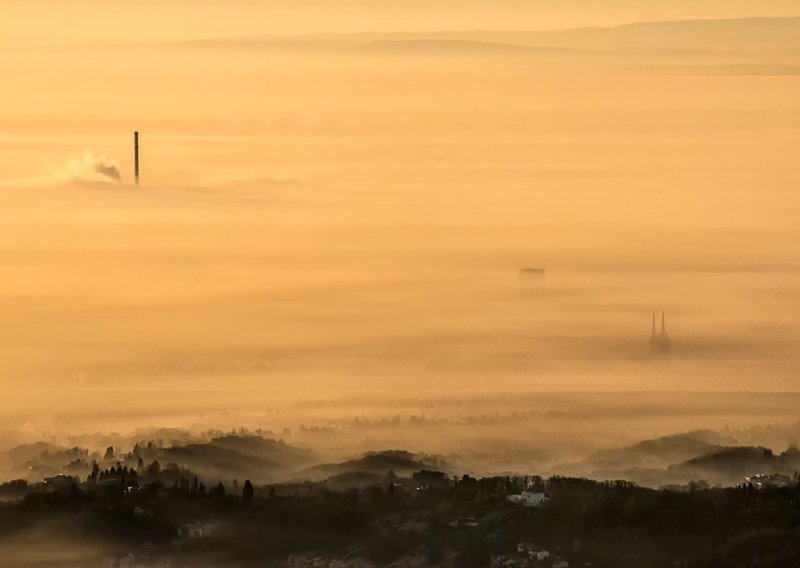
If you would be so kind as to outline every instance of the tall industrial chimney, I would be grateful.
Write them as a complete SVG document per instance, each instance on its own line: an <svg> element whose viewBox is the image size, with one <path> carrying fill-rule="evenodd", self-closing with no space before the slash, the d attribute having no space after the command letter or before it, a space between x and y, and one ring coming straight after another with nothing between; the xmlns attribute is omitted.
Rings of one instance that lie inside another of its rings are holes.
<svg viewBox="0 0 800 568"><path fill-rule="evenodd" d="M135 183L138 188L140 183L139 168L139 134L137 130L134 133L135 157Z"/></svg>

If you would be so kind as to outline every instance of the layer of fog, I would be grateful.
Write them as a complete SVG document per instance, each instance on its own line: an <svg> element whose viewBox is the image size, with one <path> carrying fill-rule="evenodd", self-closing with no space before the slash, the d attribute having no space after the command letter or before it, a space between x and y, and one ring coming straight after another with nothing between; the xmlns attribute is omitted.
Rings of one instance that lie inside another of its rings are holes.
<svg viewBox="0 0 800 568"><path fill-rule="evenodd" d="M207 485L220 481L234 488L236 479L251 479L260 485L300 481L323 481L344 472L409 475L420 469L439 469L451 475L490 475L523 474L584 476L596 479L625 479L651 486L702 480L729 486L757 473L779 472L792 475L800 465L800 422L796 419L797 395L745 393L583 393L556 393L385 397L373 395L279 405L258 412L241 402L226 410L190 416L190 411L209 399L201 395L181 416L173 406L171 415L158 414L162 407L151 408L148 417L155 424L180 424L181 428L140 427L134 431L60 434L0 452L0 480L25 479L32 483L60 473L85 480L95 462L105 469L119 464L142 471L156 460L167 471L199 476ZM141 413L123 417L100 413L76 417L72 423L62 418L61 431L104 424L143 423Z"/></svg>
<svg viewBox="0 0 800 568"><path fill-rule="evenodd" d="M0 61L8 87L0 95L4 132L0 140L0 315L1 373L8 390L0 407L6 423L2 446L102 430L128 432L146 424L200 428L206 420L223 429L249 424L246 416L282 414L281 427L299 428L297 401L379 391L386 398L480 392L652 390L796 390L798 329L797 181L798 108L797 77L633 75L562 73L502 55L473 59L457 55L383 57L361 54L271 54L150 45L140 50L3 52ZM418 444L416 431L400 437L350 439L334 458L362 450L396 447L437 453L457 429ZM647 352L651 312L664 309L674 345L671 359L652 361ZM87 149L118 167L123 184L74 170ZM507 445L516 428L473 432L476 451ZM131 187L133 129L142 131L143 188ZM523 266L545 267L544 281L521 289L516 271ZM704 426L679 413L653 436ZM578 444L587 431L565 424L573 458L596 448ZM613 429L598 448L636 440ZM768 408L738 425L756 425L772 413Z"/></svg>

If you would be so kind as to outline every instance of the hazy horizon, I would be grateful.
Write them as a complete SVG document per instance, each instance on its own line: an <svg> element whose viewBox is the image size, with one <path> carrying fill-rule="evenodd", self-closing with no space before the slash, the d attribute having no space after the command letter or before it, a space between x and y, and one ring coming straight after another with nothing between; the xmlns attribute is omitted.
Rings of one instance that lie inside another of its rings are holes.
<svg viewBox="0 0 800 568"><path fill-rule="evenodd" d="M454 393L798 392L800 256L797 251L797 163L800 57L797 9L791 2L617 3L612 11L587 3L507 2L508 13L471 2L455 13L448 2L396 6L349 2L334 19L321 2L302 13L290 3L148 3L105 11L87 0L69 7L57 2L3 3L1 65L7 87L0 95L0 230L4 401L0 406L18 440L54 432L91 433L91 409L118 409L123 432L150 418L165 427L195 413L241 416L310 400L347 398L362 392L384 397ZM672 356L654 358L649 350L651 315L665 311ZM133 187L133 130L141 132L142 187ZM520 284L519 269L544 267L544 279ZM53 18L33 19L32 7L45 8ZM346 35L330 38L288 36L317 32Z"/></svg>
<svg viewBox="0 0 800 568"><path fill-rule="evenodd" d="M217 35L238 35L254 33L310 33L340 31L345 33L371 31L433 31L437 29L547 29L618 25L637 21L800 16L796 3L790 0L736 0L728 2L675 0L643 3L627 0L599 4L591 0L535 0L499 0L489 11L480 0L454 1L448 0L395 2L356 0L332 3L320 0L274 0L267 2L252 0L235 0L222 6L213 2L184 0L146 1L107 9L106 3L95 0L78 0L67 5L55 0L9 0L2 5L2 35L11 38L37 37L90 39L94 38L117 39L128 36L146 40L161 39L195 39ZM36 17L43 13L50 18Z"/></svg>
<svg viewBox="0 0 800 568"><path fill-rule="evenodd" d="M70 0L3 0L0 4L0 432L0 564L30 568L323 566L340 568L537 566L660 567L785 566L800 564L800 317L800 4L795 0L227 0Z"/></svg>

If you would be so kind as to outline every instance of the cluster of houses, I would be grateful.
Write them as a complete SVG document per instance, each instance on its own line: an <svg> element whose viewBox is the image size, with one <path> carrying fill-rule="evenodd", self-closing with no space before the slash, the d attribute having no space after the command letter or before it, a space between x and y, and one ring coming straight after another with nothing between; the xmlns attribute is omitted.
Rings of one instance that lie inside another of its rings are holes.
<svg viewBox="0 0 800 568"><path fill-rule="evenodd" d="M523 491L521 494L512 494L507 496L507 500L513 503L521 505L525 507L541 507L547 500L545 493Z"/></svg>
<svg viewBox="0 0 800 568"><path fill-rule="evenodd" d="M796 485L797 481L792 478L792 477L778 473L774 473L772 474L759 474L748 477L745 478L745 485L749 485L756 489L761 489L767 487L790 487Z"/></svg>

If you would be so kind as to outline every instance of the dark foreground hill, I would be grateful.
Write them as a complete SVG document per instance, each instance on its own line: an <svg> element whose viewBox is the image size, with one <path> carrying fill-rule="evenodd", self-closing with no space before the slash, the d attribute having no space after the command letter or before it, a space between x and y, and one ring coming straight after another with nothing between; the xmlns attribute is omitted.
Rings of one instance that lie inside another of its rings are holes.
<svg viewBox="0 0 800 568"><path fill-rule="evenodd" d="M95 480L69 484L18 484L13 500L0 503L0 565L39 568L55 566L212 566L219 568L334 566L343 568L416 567L572 566L602 568L727 568L736 567L783 568L800 565L800 485L704 489L693 486L668 490L646 489L626 482L599 482L565 477L511 476L476 478L464 475L438 483L419 483L422 476L377 478L366 486L337 490L325 483L280 484L268 486L199 484L162 482L163 472L132 478L116 468ZM538 507L526 507L507 498L525 491L545 493L547 500Z"/></svg>

